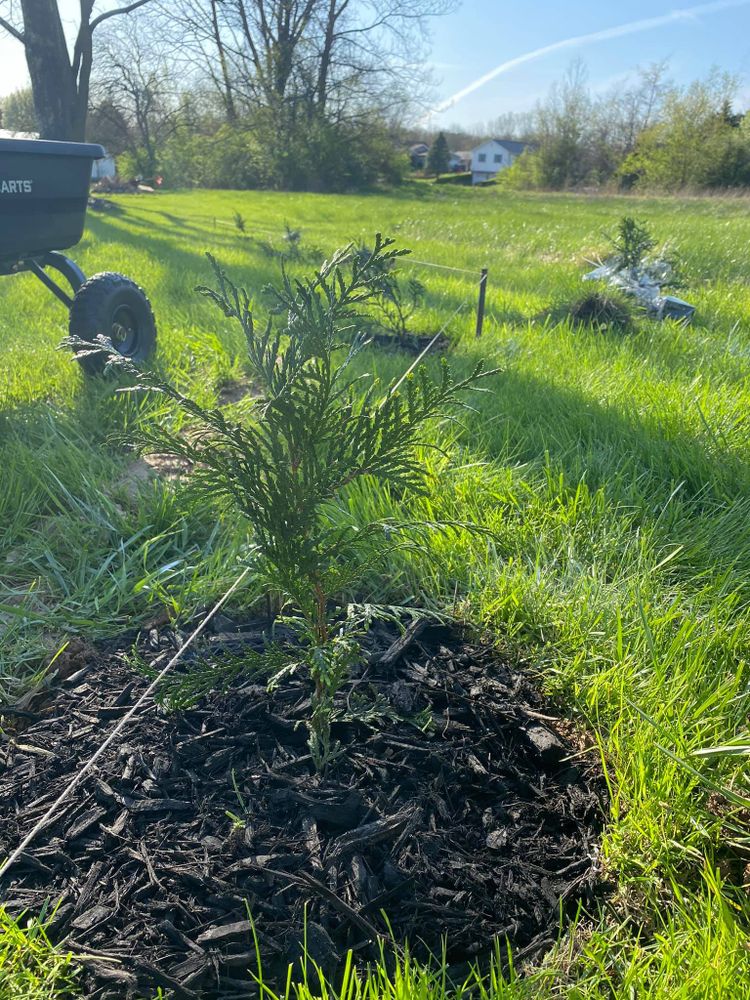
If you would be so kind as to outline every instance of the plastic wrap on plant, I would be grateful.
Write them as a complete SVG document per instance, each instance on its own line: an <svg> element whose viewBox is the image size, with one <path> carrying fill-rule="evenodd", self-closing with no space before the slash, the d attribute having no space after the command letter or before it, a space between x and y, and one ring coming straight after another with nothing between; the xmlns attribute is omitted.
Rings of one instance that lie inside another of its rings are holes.
<svg viewBox="0 0 750 1000"><path fill-rule="evenodd" d="M657 259L643 263L640 267L623 268L614 261L604 263L583 276L583 280L591 281L600 280L628 295L636 298L649 314L660 320L668 317L689 321L695 311L695 307L685 301L674 296L662 294L662 288L670 284L673 278L673 270L668 261Z"/></svg>

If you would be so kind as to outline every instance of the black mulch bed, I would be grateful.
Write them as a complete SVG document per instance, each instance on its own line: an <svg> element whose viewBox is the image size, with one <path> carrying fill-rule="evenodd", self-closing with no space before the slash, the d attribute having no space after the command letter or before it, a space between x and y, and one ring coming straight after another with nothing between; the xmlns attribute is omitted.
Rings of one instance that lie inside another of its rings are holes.
<svg viewBox="0 0 750 1000"><path fill-rule="evenodd" d="M435 341L433 350L437 351L446 350L450 345L450 341L446 336L442 335L435 340L435 335L423 335L408 333L401 335L390 332L373 332L369 334L369 339L376 347L413 354L420 354Z"/></svg>
<svg viewBox="0 0 750 1000"><path fill-rule="evenodd" d="M341 711L379 705L389 719L336 723L336 736L347 749L322 780L312 772L303 721L309 708L309 688L303 677L287 680L271 695L261 682L237 682L229 694L213 696L186 710L170 714L145 706L23 858L1 881L0 897L13 915L59 901L49 935L85 957L84 995L96 998L142 996L159 985L175 998L248 997L254 954L248 908L271 976L299 960L305 918L308 953L327 973L334 973L349 947L362 962L374 957L390 926L397 944L409 939L416 954L439 953L445 935L449 961L459 966L487 953L495 936L507 937L522 954L533 955L556 938L560 913L590 899L597 886L597 841L603 818L601 781L560 737L528 675L504 661L491 647L473 642L443 626L423 625L402 637L380 625L370 636L368 662L340 697ZM0 855L11 851L148 684L128 666L129 643L83 652L83 665L61 683L15 734L0 741ZM192 659L208 662L262 641L257 626L205 637ZM159 668L182 638L167 627L139 639L142 654Z"/></svg>

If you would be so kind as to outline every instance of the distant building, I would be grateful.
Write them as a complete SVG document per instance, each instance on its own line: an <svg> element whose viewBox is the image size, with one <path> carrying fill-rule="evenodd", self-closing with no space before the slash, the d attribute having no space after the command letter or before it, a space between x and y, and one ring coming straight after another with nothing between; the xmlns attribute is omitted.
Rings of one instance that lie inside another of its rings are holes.
<svg viewBox="0 0 750 1000"><path fill-rule="evenodd" d="M38 133L29 132L15 131L4 129L0 129L0 139L21 139L25 140L32 139L38 139L39 137Z"/></svg>
<svg viewBox="0 0 750 1000"><path fill-rule="evenodd" d="M473 149L471 153L471 162L472 184L494 179L499 172L510 167L515 160L526 150L530 147L529 143L515 140L494 138L485 141Z"/></svg>
<svg viewBox="0 0 750 1000"><path fill-rule="evenodd" d="M471 161L472 155L471 151L456 151L450 154L449 169L456 172L468 172L471 168Z"/></svg>
<svg viewBox="0 0 750 1000"><path fill-rule="evenodd" d="M117 174L115 157L105 152L105 156L98 160L94 160L92 166L92 180L96 181L105 178L114 178Z"/></svg>
<svg viewBox="0 0 750 1000"><path fill-rule="evenodd" d="M416 170L424 169L429 151L429 146L424 143L416 143L409 148L409 156L412 168Z"/></svg>

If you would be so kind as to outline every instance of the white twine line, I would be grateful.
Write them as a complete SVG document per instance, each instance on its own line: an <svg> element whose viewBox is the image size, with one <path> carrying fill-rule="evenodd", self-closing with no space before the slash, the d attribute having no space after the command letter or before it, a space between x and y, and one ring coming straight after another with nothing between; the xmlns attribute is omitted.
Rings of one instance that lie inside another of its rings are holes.
<svg viewBox="0 0 750 1000"><path fill-rule="evenodd" d="M461 274L471 275L475 277L481 277L482 269L467 269L413 258L409 256L405 256L399 260L403 264L414 265L438 269ZM240 231L236 224L222 219L214 219L215 224L229 228L236 228L241 235L251 236L257 234L264 235L278 240L285 239L285 234L277 231L271 231L254 227L247 227Z"/></svg>
<svg viewBox="0 0 750 1000"><path fill-rule="evenodd" d="M1 878L18 860L38 834L51 820L60 806L78 786L97 761L129 722L168 672L178 662L185 651L201 633L216 613L236 589L248 573L251 567L246 567L237 579L193 632L127 713L117 724L108 736L52 804L47 811L0 867Z"/></svg>
<svg viewBox="0 0 750 1000"><path fill-rule="evenodd" d="M381 407L385 402L385 400L395 393L400 386L416 367L422 359L430 350L456 316L465 308L468 303L464 300L457 308L451 316L403 374L389 392L388 396L384 397Z"/></svg>
<svg viewBox="0 0 750 1000"><path fill-rule="evenodd" d="M458 273L467 274L477 277L481 275L481 270L477 269L468 269L451 266L433 262L429 262L412 258L407 256L401 259L403 263L435 268Z"/></svg>

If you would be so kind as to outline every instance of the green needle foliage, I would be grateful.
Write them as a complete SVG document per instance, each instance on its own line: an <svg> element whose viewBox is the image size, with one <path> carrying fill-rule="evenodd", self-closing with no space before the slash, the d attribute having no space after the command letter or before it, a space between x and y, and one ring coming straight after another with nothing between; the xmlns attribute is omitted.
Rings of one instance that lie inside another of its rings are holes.
<svg viewBox="0 0 750 1000"><path fill-rule="evenodd" d="M166 394L190 416L196 428L183 435L155 425L143 429L139 440L144 449L175 453L194 465L194 484L210 498L225 498L243 514L253 528L256 568L267 590L282 594L302 641L303 657L314 686L310 724L310 749L317 766L322 768L331 756L330 724L334 696L360 655L357 635L363 624L342 617L335 598L355 586L364 568L386 557L395 546L404 544L404 532L437 530L438 526L388 520L358 525L346 514L345 495L354 482L365 477L407 499L428 489L417 449L428 439L421 434L430 421L448 414L488 373L480 362L467 378L456 382L446 362L434 382L423 367L390 385L382 386L372 377L354 376L350 365L365 343L352 332L362 320L362 308L379 293L382 275L403 252L378 235L373 250L366 257L349 246L335 253L313 277L293 281L285 274L274 294L275 314L261 330L256 326L247 292L236 287L212 259L217 287L198 289L243 328L250 371L261 392L250 418L241 424L227 418L220 409L205 409L157 376L141 373L110 350L109 361L130 372L137 384L126 391L145 389Z"/></svg>
<svg viewBox="0 0 750 1000"><path fill-rule="evenodd" d="M622 269L632 269L640 267L646 257L656 247L656 242L652 236L647 224L627 216L620 219L615 234L608 237L614 251L613 260Z"/></svg>
<svg viewBox="0 0 750 1000"><path fill-rule="evenodd" d="M425 287L418 279L411 277L404 280L398 272L395 259L383 257L373 270L372 280L375 293L372 299L372 303L382 322L397 338L406 339L409 333L408 326L410 320L425 298ZM357 252L363 262L368 261L372 256L370 249L362 245Z"/></svg>

